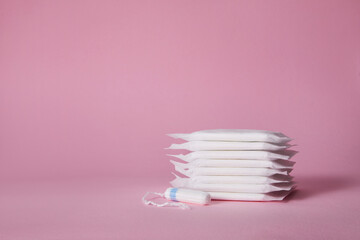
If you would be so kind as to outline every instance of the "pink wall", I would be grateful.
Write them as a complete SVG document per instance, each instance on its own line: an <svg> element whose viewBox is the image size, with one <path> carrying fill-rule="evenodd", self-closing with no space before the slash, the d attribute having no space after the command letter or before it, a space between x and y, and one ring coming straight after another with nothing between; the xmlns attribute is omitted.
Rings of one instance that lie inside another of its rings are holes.
<svg viewBox="0 0 360 240"><path fill-rule="evenodd" d="M169 178L170 165L163 149L172 141L164 133L185 132L213 128L249 128L281 131L296 139L298 154L295 175L326 173L336 174L355 173L359 171L360 97L360 1L355 1L192 1L2 1L0 8L0 179L5 180L18 179L111 176L141 176Z"/></svg>

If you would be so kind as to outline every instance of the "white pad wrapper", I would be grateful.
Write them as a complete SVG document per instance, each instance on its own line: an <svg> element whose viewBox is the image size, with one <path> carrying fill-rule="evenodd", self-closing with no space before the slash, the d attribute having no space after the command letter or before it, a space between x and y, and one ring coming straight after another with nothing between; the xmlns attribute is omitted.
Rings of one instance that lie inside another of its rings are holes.
<svg viewBox="0 0 360 240"><path fill-rule="evenodd" d="M252 141L261 142L266 142L279 144L283 144L292 140L283 134L279 132L275 132L260 130L233 129L217 129L215 130L207 130L199 131L187 134L168 134L169 136L175 138L179 138L188 141L235 141L254 142Z"/></svg>
<svg viewBox="0 0 360 240"><path fill-rule="evenodd" d="M248 201L280 201L284 199L292 190L288 191L280 191L268 193L243 193L223 192L209 192L213 200L227 200Z"/></svg>
<svg viewBox="0 0 360 240"><path fill-rule="evenodd" d="M227 142L207 141L192 141L179 144L173 144L167 149L180 149L192 151L206 151L233 150L237 151L242 150L252 150L273 151L277 151L286 149L292 146L290 145L278 145L270 143L264 142Z"/></svg>
<svg viewBox="0 0 360 240"><path fill-rule="evenodd" d="M291 190L294 186L294 182L288 182L268 184L212 184L196 183L192 182L189 178L184 178L180 179L175 179L169 183L174 187L183 187L209 192L229 192L252 193L267 193L275 191L281 191L285 190L287 191Z"/></svg>
<svg viewBox="0 0 360 240"><path fill-rule="evenodd" d="M175 166L175 170L188 177L201 176L271 176L277 174L287 175L292 171L290 170L284 170L265 168L215 168L205 167L191 168L187 170L177 166Z"/></svg>
<svg viewBox="0 0 360 240"><path fill-rule="evenodd" d="M176 161L170 160L170 162L176 166L183 167L181 168L187 169L197 167L215 167L219 168L223 167L228 168L262 168L285 169L290 169L294 166L295 162L284 160L243 160L213 159L197 159L188 163L181 163Z"/></svg>
<svg viewBox="0 0 360 240"><path fill-rule="evenodd" d="M264 151L196 151L185 155L181 154L177 155L172 155L168 154L168 156L176 157L184 161L189 162L193 161L197 159L232 159L255 160L277 160L275 159L289 160L291 156Z"/></svg>
<svg viewBox="0 0 360 240"><path fill-rule="evenodd" d="M189 178L185 178L192 183L196 184L200 183L207 184L270 184L275 183L288 182L292 181L293 177L289 175L274 175L269 177L265 176L196 176ZM177 178L174 181L177 179L184 179L180 177L173 173L173 175Z"/></svg>

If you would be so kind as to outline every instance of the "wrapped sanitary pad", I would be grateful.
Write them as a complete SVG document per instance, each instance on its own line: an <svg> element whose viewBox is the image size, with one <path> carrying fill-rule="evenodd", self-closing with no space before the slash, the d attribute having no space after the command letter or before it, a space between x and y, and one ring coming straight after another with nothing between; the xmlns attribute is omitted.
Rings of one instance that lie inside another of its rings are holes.
<svg viewBox="0 0 360 240"><path fill-rule="evenodd" d="M264 142L229 142L209 141L192 141L179 144L173 144L167 149L182 149L192 151L203 151L226 150L232 150L236 151L243 150L257 150L276 151L283 150L292 146L287 144L283 145L278 145L270 143Z"/></svg>
<svg viewBox="0 0 360 240"><path fill-rule="evenodd" d="M188 141L225 141L248 142L254 142L252 141L261 142L267 142L272 143L283 144L288 142L292 140L283 134L279 132L275 132L260 130L235 129L217 129L215 130L204 130L186 134L181 133L177 134L168 134L169 136L175 138L179 138Z"/></svg>
<svg viewBox="0 0 360 240"><path fill-rule="evenodd" d="M189 180L189 178L177 178L169 183L174 187L189 188L209 192L229 192L252 193L267 193L275 191L281 191L285 190L287 191L291 190L294 186L294 182L287 182L267 184L252 184L246 183L226 184L214 183L216 184L198 183Z"/></svg>
<svg viewBox="0 0 360 240"><path fill-rule="evenodd" d="M244 193L224 192L208 192L213 200L228 200L249 201L280 201L284 199L292 190L288 190L290 191L278 191L267 193Z"/></svg>
<svg viewBox="0 0 360 240"><path fill-rule="evenodd" d="M181 173L186 176L190 177L197 176L271 176L277 174L287 175L287 174L291 172L291 170L283 170L267 168L219 168L199 167L191 168L187 170L177 166L175 166L175 170Z"/></svg>
<svg viewBox="0 0 360 240"><path fill-rule="evenodd" d="M187 162L189 162L193 161L197 159L232 159L255 160L272 160L281 159L286 160L290 159L290 156L264 151L196 151L185 155L181 154L177 155L170 155L170 154L167 156L171 156L176 157Z"/></svg>
<svg viewBox="0 0 360 240"><path fill-rule="evenodd" d="M169 161L176 166L183 167L181 168L187 169L197 167L206 167L229 168L262 168L285 169L290 169L294 166L295 162L290 161L286 160L239 160L219 159L197 159L188 163L182 163L171 160Z"/></svg>
<svg viewBox="0 0 360 240"><path fill-rule="evenodd" d="M190 178L182 178L173 173L173 174L176 178L174 180L170 182L171 184L176 183L182 182L184 181L181 179L186 179L190 184L194 183L195 184L201 183L206 184L267 184L278 183L291 182L293 178L292 176L288 175L277 174L270 176L194 176Z"/></svg>

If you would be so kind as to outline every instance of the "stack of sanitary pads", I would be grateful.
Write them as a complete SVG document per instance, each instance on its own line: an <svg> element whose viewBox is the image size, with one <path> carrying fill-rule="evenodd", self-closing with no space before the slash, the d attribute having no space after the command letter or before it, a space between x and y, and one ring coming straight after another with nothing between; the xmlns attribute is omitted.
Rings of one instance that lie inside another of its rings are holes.
<svg viewBox="0 0 360 240"><path fill-rule="evenodd" d="M295 152L287 149L292 145L287 144L292 140L283 133L258 130L243 130L239 129L229 130L220 130L207 130L195 132L187 134L169 134L172 138L185 140L186 142L178 144L173 144L167 149L178 149L191 151L189 154L169 155L178 159L177 161L169 160L175 166L175 170L185 177L181 177L174 173L176 178L170 182L173 187L177 187L193 189L209 192L212 199L227 200L258 201L276 201L283 200L295 187L293 179L289 174L292 170L295 162L289 160Z"/></svg>

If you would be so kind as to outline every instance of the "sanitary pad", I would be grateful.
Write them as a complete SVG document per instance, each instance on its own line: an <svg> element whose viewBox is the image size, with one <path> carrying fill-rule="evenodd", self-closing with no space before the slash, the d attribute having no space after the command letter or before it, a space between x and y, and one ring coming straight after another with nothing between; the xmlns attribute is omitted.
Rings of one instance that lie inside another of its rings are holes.
<svg viewBox="0 0 360 240"><path fill-rule="evenodd" d="M232 159L255 160L272 160L281 159L286 160L290 159L290 156L264 151L195 151L185 155L181 154L177 155L171 155L169 154L168 156L176 157L187 162L189 162L193 161L197 159Z"/></svg>
<svg viewBox="0 0 360 240"><path fill-rule="evenodd" d="M267 142L272 143L283 144L292 140L290 138L279 132L275 132L260 130L236 129L217 129L215 130L204 130L191 133L187 134L180 133L176 134L168 134L169 136L177 139L178 138L188 141L226 141L247 142L254 142L252 141L261 142Z"/></svg>
<svg viewBox="0 0 360 240"><path fill-rule="evenodd" d="M175 166L175 170L181 173L186 176L190 177L197 176L271 176L276 174L287 175L292 170L283 170L267 168L215 168L201 167L191 168L187 170L177 166Z"/></svg>
<svg viewBox="0 0 360 240"><path fill-rule="evenodd" d="M167 149L182 149L192 151L199 151L230 150L257 150L276 151L283 150L292 146L287 144L283 145L278 145L270 143L264 142L232 142L210 141L191 141L179 144L173 144Z"/></svg>
<svg viewBox="0 0 360 240"><path fill-rule="evenodd" d="M285 169L290 169L294 166L295 162L284 160L258 160L254 161L254 160L222 159L197 159L188 163L182 163L171 160L169 161L176 166L182 167L182 168L186 169L198 167L205 167L228 168L262 168Z"/></svg>
<svg viewBox="0 0 360 240"><path fill-rule="evenodd" d="M169 183L174 187L189 188L209 192L229 192L252 193L267 193L277 191L281 191L285 190L287 191L291 190L294 186L294 182L270 183L272 184L266 183L262 184L240 183L227 184L215 183L197 183L192 181L187 178L177 178Z"/></svg>
<svg viewBox="0 0 360 240"><path fill-rule="evenodd" d="M177 184L182 182L181 179L186 179L188 182L196 184L198 183L211 184L269 184L274 183L291 182L293 179L293 177L289 175L283 175L277 174L270 176L194 176L190 178L182 178L173 173L173 174L176 178L172 181L169 183L173 184ZM180 179L180 181L176 180Z"/></svg>
<svg viewBox="0 0 360 240"><path fill-rule="evenodd" d="M280 201L284 199L292 190L288 191L279 191L267 193L244 193L224 192L208 192L213 200L228 200L249 201Z"/></svg>

